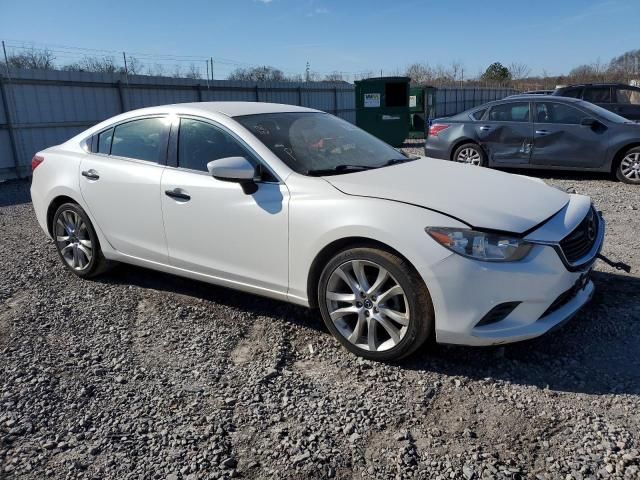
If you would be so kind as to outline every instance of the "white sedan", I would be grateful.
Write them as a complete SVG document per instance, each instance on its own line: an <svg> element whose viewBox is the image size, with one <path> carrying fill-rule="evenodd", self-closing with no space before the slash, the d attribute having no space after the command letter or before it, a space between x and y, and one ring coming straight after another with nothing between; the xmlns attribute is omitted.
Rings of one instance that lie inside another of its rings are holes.
<svg viewBox="0 0 640 480"><path fill-rule="evenodd" d="M82 278L95 276L115 262L134 264L319 309L329 330L351 352L370 359L391 360L411 354L430 338L438 342L471 345L498 344L537 337L569 319L592 297L594 287L588 275L604 239L604 222L587 197L567 194L534 179L432 159L408 157L351 124L321 111L287 105L241 102L210 102L154 107L128 112L103 122L60 145L39 152L33 159L32 201L40 226L53 240L65 267Z"/></svg>

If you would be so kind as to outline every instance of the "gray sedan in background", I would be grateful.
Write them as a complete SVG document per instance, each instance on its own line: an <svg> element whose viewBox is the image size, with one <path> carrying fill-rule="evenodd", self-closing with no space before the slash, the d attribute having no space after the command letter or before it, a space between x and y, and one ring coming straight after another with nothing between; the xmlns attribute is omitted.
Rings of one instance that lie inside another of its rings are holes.
<svg viewBox="0 0 640 480"><path fill-rule="evenodd" d="M425 155L430 157L489 167L528 168L612 172L620 181L640 185L640 124L635 123L603 108L579 99L552 96L530 95L517 95L483 105L451 117L435 119L430 122L425 143Z"/></svg>

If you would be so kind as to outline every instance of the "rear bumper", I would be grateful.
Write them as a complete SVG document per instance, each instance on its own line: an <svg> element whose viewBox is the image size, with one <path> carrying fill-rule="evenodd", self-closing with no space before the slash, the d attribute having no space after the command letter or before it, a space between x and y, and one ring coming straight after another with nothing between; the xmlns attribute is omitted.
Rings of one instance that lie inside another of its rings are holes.
<svg viewBox="0 0 640 480"><path fill-rule="evenodd" d="M425 156L438 159L449 160L450 158L449 147L448 142L444 142L437 137L427 137L425 141Z"/></svg>

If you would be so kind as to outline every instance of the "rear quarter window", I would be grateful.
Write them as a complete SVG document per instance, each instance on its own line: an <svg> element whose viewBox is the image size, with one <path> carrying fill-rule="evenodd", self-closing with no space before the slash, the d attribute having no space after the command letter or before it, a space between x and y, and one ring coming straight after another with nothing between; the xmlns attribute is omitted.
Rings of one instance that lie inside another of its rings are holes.
<svg viewBox="0 0 640 480"><path fill-rule="evenodd" d="M477 121L482 119L482 118L487 110L486 108L484 109L477 110L469 114L469 117L472 119Z"/></svg>

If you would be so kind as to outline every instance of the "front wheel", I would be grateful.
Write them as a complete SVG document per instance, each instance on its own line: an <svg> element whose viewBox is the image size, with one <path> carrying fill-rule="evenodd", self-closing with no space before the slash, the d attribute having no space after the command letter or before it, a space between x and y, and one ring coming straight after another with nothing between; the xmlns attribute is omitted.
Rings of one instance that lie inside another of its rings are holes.
<svg viewBox="0 0 640 480"><path fill-rule="evenodd" d="M620 181L631 184L640 184L640 147L634 147L625 152L616 169L616 176Z"/></svg>
<svg viewBox="0 0 640 480"><path fill-rule="evenodd" d="M52 233L58 253L65 266L76 275L83 278L93 277L105 271L109 265L107 261L102 254L96 233L87 215L81 207L74 203L65 203L58 208L53 217L52 224Z"/></svg>
<svg viewBox="0 0 640 480"><path fill-rule="evenodd" d="M474 143L466 143L457 148L453 156L453 160L460 163L477 166L486 166L486 157L485 153L480 146Z"/></svg>
<svg viewBox="0 0 640 480"><path fill-rule="evenodd" d="M375 248L358 247L346 250L336 255L326 266L321 274L318 291L320 311L329 331L350 351L364 358L383 361L397 360L412 354L433 334L434 316L430 295L422 280L407 261L389 252Z"/></svg>

